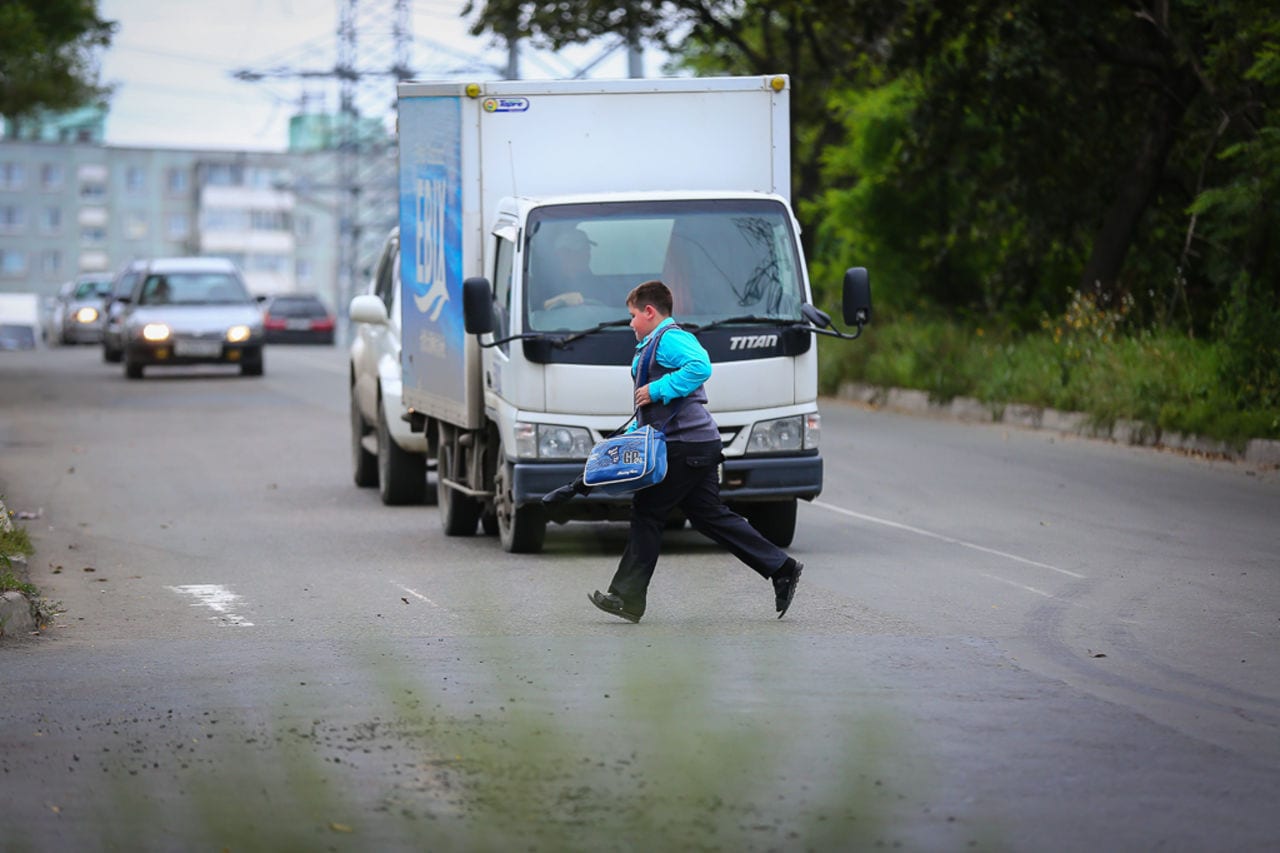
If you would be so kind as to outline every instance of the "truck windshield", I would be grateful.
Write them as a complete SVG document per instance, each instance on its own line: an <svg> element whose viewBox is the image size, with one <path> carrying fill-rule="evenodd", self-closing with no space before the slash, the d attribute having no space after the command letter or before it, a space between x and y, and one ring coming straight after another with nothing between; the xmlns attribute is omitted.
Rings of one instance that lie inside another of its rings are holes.
<svg viewBox="0 0 1280 853"><path fill-rule="evenodd" d="M770 199L719 199L711 200L623 202L546 206L530 214L525 251L525 329L531 331L576 330L627 317L625 297L634 286L650 279L663 280L673 292L676 320L699 325L744 315L797 322L805 296L790 215L783 204Z"/></svg>

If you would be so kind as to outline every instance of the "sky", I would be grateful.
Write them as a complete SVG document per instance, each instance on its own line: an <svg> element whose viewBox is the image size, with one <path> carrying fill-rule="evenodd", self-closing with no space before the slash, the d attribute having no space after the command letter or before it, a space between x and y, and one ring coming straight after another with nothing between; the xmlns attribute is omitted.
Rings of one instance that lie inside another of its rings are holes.
<svg viewBox="0 0 1280 853"><path fill-rule="evenodd" d="M337 110L336 82L300 79L291 72L331 70L337 60L339 0L99 0L99 15L119 24L111 47L100 56L101 82L115 86L106 126L106 143L116 146L284 150L288 142L288 120L299 108L305 95L313 111ZM411 64L419 79L499 79L506 53L485 39L467 35L468 22L459 17L465 0L410 0L411 28L415 44ZM568 77L591 64L591 77L620 77L626 74L626 54L605 44L581 46L557 55L525 49L520 56L522 77ZM391 64L387 55L363 57L376 43L390 44L389 23L377 28L368 46L359 46L360 68ZM258 82L243 82L231 76L238 68L259 71L278 69L291 74ZM392 0L360 0L358 8L367 14L392 8ZM645 74L658 75L661 59L645 55ZM395 97L387 82L387 104Z"/></svg>

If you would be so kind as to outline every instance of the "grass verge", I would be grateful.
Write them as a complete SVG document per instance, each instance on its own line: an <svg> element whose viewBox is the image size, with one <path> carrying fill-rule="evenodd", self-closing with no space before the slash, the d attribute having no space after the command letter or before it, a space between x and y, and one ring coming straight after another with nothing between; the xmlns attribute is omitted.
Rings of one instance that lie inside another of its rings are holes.
<svg viewBox="0 0 1280 853"><path fill-rule="evenodd" d="M982 400L995 412L1016 403L1087 414L1094 426L1109 427L1123 420L1139 421L1163 432L1193 434L1231 444L1240 450L1252 438L1280 439L1280 406L1254 402L1259 395L1244 393L1227 376L1233 353L1223 343L1197 340L1175 332L1146 330L1123 331L1119 322L1084 312L1068 314L1032 334L1019 334L948 319L905 316L875 326L855 345L822 339L821 378L823 392L832 393L849 381L926 391L937 403L963 396Z"/></svg>

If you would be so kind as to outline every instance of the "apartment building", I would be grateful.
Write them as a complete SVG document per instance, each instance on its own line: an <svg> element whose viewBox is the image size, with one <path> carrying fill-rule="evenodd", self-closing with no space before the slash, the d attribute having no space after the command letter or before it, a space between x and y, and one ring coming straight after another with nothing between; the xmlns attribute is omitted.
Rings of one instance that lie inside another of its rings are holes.
<svg viewBox="0 0 1280 853"><path fill-rule="evenodd" d="M114 271L136 258L199 254L226 257L239 264L253 293L316 292L335 309L339 307L337 197L333 189L337 163L335 151L251 152L113 147L90 141L53 141L0 139L0 292L31 292L52 297L62 283L83 272Z"/></svg>

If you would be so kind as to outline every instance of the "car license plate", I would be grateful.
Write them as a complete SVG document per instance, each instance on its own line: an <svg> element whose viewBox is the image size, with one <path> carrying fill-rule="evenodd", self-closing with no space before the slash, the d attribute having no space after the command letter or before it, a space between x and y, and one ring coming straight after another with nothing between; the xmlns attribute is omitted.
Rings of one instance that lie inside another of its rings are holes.
<svg viewBox="0 0 1280 853"><path fill-rule="evenodd" d="M179 340L174 343L175 355L179 357L219 357L222 353L222 343L218 341Z"/></svg>
<svg viewBox="0 0 1280 853"><path fill-rule="evenodd" d="M311 327L311 321L304 319L286 320L286 328L290 330L309 330Z"/></svg>

